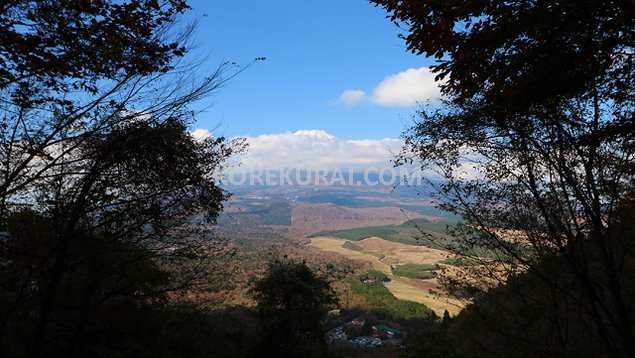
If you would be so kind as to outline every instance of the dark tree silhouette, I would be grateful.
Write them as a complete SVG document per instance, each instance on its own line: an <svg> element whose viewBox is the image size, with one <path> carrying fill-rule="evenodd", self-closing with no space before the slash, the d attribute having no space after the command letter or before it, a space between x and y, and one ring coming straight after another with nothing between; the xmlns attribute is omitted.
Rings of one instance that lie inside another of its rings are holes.
<svg viewBox="0 0 635 358"><path fill-rule="evenodd" d="M437 171L445 181L434 185L445 209L462 215L466 222L453 233L463 241L455 250L477 256L490 255L497 270L513 274L524 271L536 278L548 289L557 291L548 302L554 307L563 302L576 305L580 316L559 315L557 310L546 309L560 334L578 318L589 346L601 346L609 356L635 356L633 293L632 277L628 271L635 259L632 244L632 233L616 229L623 225L618 211L632 198L635 178L634 53L634 5L632 1L564 1L554 2L494 1L461 2L371 0L389 11L391 18L408 31L405 38L411 51L436 57L436 72L449 80L443 87L447 97L444 107L421 110L419 122L406 135L406 145L399 159L403 162L419 162L423 168ZM555 258L570 274L571 286L553 274L554 265L544 264ZM561 339L559 348L564 352L578 344Z"/></svg>
<svg viewBox="0 0 635 358"><path fill-rule="evenodd" d="M270 263L264 276L254 282L251 293L257 305L257 311L261 319L262 341L259 352L263 357L274 356L282 357L323 356L325 349L324 333L321 324L321 319L325 314L327 306L336 303L336 296L329 283L326 279L318 276L304 263L298 263L291 261L274 260Z"/></svg>
<svg viewBox="0 0 635 358"><path fill-rule="evenodd" d="M207 225L215 220L227 195L217 184L216 178L229 156L245 147L241 141L220 137L197 140L186 129L195 116L189 105L221 88L235 73L225 63L207 77L185 56L192 27L178 27L178 16L189 7L182 1L136 1L4 1L0 6L0 94L0 235L0 349L18 356L131 355L140 355L135 345L147 343L148 336L131 343L121 338L133 324L149 324L135 309L152 316L155 306L178 300L178 294L203 285L211 290L225 268L222 260L231 253L224 241L215 237Z"/></svg>
<svg viewBox="0 0 635 358"><path fill-rule="evenodd" d="M238 71L230 72L231 65L224 64L207 76L197 71L196 64L184 58L193 26L177 26L178 15L188 8L184 1L116 1L4 1L0 7L0 58L3 64L0 70L1 115L0 138L0 229L5 226L5 220L10 210L29 203L32 188L43 178L50 178L58 168L74 160L79 147L89 138L109 133L121 124L150 120L155 121L177 118L187 124L194 115L188 108L189 104L217 90Z"/></svg>
<svg viewBox="0 0 635 358"><path fill-rule="evenodd" d="M369 0L374 4L383 8L389 13L389 17L405 30L405 38L409 51L438 59L434 68L440 78L448 79L444 87L447 93L457 95L457 101L480 98L486 101L521 108L533 103L560 97L580 94L597 85L598 76L610 76L616 88L632 88L633 55L631 50L635 39L635 4L629 0L569 0L554 2L542 1L530 2L519 0L506 1L492 0L485 1L387 0Z"/></svg>

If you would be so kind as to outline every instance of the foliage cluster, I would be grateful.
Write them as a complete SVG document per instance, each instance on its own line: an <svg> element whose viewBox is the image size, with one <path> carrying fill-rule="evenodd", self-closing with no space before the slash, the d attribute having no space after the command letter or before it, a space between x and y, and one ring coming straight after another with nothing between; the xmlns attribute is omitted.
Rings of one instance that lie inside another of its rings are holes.
<svg viewBox="0 0 635 358"><path fill-rule="evenodd" d="M0 237L0 350L14 356L173 356L203 353L196 350L209 351L209 346L188 342L189 330L178 323L175 313L189 311L182 304L190 294L213 291L223 284L230 248L209 230L228 196L215 179L231 155L243 149L242 141L227 140L223 137L194 139L187 129L196 114L189 108L192 103L223 86L228 65L222 64L216 71L204 77L186 57L192 27L178 26L179 15L189 8L184 1L11 1L0 4L0 94ZM205 325L205 312L192 312L192 325Z"/></svg>
<svg viewBox="0 0 635 358"><path fill-rule="evenodd" d="M474 326L463 331L468 335L491 334L492 340L466 340L482 354L526 356L574 356L591 353L600 356L635 356L635 330L632 323L635 310L632 282L633 236L624 212L631 210L635 186L635 23L635 3L627 0L567 0L555 2L500 1L370 0L386 10L393 21L407 31L403 36L410 51L436 58L434 69L447 97L440 106L423 108L415 125L405 135L406 144L397 161L404 164L417 163L424 170L436 171L445 181L432 183L442 207L465 220L451 231L461 244L453 250L478 258L478 249L492 253L489 265L469 269L477 274L489 267L488 279L499 280L502 286L476 305L473 312L486 311L488 327L472 320ZM498 321L499 313L494 312L509 305L514 307ZM524 273L505 284L503 277ZM506 352L500 345L507 341Z"/></svg>
<svg viewBox="0 0 635 358"><path fill-rule="evenodd" d="M398 300L384 285L382 281L386 276L378 271L371 271L366 275L361 275L355 276L350 279L353 294L361 295L374 313L380 315L385 319L397 321L412 322L421 321L435 317L434 312L423 304L409 301ZM369 277L373 279L365 279Z"/></svg>
<svg viewBox="0 0 635 358"><path fill-rule="evenodd" d="M363 247L360 246L350 241L345 241L342 247L350 250L360 252L364 250Z"/></svg>
<svg viewBox="0 0 635 358"><path fill-rule="evenodd" d="M324 335L321 320L329 306L338 302L327 278L317 276L304 262L298 263L287 259L271 261L264 275L253 283L251 294L256 303L256 309L260 319L261 331L258 355L265 357L277 356L282 357L296 357L300 356L315 357L322 356L326 351Z"/></svg>

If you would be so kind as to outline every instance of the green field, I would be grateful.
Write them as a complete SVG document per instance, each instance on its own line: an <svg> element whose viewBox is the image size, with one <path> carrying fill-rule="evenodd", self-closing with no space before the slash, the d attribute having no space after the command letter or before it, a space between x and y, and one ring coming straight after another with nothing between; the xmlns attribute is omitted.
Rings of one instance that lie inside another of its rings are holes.
<svg viewBox="0 0 635 358"><path fill-rule="evenodd" d="M391 269L394 275L415 279L430 279L436 277L436 273L434 271L443 269L444 267L439 265L431 264L418 264L408 263L406 264L398 265Z"/></svg>
<svg viewBox="0 0 635 358"><path fill-rule="evenodd" d="M322 236L334 237L352 241L357 241L372 237L378 237L388 241L417 246L427 246L438 247L449 243L452 239L445 233L446 227L451 224L445 222L437 223L429 221L425 219L414 219L400 225L387 225L338 230L328 230L319 232L308 236L310 238Z"/></svg>

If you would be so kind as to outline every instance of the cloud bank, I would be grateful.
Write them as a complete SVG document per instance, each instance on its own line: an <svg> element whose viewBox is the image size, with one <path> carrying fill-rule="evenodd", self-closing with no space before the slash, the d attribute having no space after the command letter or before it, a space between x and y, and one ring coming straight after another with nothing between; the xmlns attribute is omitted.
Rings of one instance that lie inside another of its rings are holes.
<svg viewBox="0 0 635 358"><path fill-rule="evenodd" d="M263 168L271 170L290 168L317 169L350 168L357 170L363 170L369 167L381 167L392 166L390 161L403 145L403 141L399 139L387 138L379 140L341 140L322 130L302 130L292 133L271 134L246 138L249 145L247 154L241 158L241 170L249 170Z"/></svg>
<svg viewBox="0 0 635 358"><path fill-rule="evenodd" d="M426 101L437 101L441 96L439 85L434 79L435 76L428 67L422 67L417 69L411 68L399 73L385 77L369 94L362 90L356 89L347 89L339 96L339 101L349 106L351 106L361 103L369 103L382 106L395 107L410 107Z"/></svg>
<svg viewBox="0 0 635 358"><path fill-rule="evenodd" d="M324 171L338 171L342 173L389 173L394 181L390 185L400 182L404 175L412 177L440 180L442 176L434 170L428 169L422 171L415 166L409 166L394 168L392 161L397 153L403 148L404 143L402 139L386 138L379 140L364 139L356 140L342 140L322 130L301 130L291 133L269 134L245 138L249 146L246 154L234 159L234 163L225 174L233 175L243 173L263 177L263 173L275 171L300 170L317 172ZM477 163L481 159L477 156L471 155L464 159L455 172L456 178L469 180L480 177ZM211 136L210 131L203 129L196 129L190 133L194 138L203 138Z"/></svg>

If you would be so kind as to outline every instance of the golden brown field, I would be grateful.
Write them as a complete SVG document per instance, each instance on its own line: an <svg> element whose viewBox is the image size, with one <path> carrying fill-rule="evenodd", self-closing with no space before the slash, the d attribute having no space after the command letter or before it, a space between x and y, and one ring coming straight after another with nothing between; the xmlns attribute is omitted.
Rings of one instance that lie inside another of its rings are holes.
<svg viewBox="0 0 635 358"><path fill-rule="evenodd" d="M358 252L341 247L346 240L336 238L322 237L317 237L310 240L309 246L315 247L321 250L340 254L350 259L370 262L373 268L387 274L391 274L390 266L381 261L379 257L373 255L368 253Z"/></svg>
<svg viewBox="0 0 635 358"><path fill-rule="evenodd" d="M315 203L299 203L293 205L292 213L293 219L293 227L301 228L311 232L327 230L353 228L371 226L377 226L395 224L400 224L408 220L422 217L421 214L393 207L349 208L333 204Z"/></svg>
<svg viewBox="0 0 635 358"><path fill-rule="evenodd" d="M426 288L414 282L415 280L402 277L398 277L390 276L394 281L384 284L398 299L423 303L435 312L439 317L443 316L445 309L449 312L452 317L456 315L465 307L466 302L451 297L439 289L435 279L427 280L430 288Z"/></svg>

